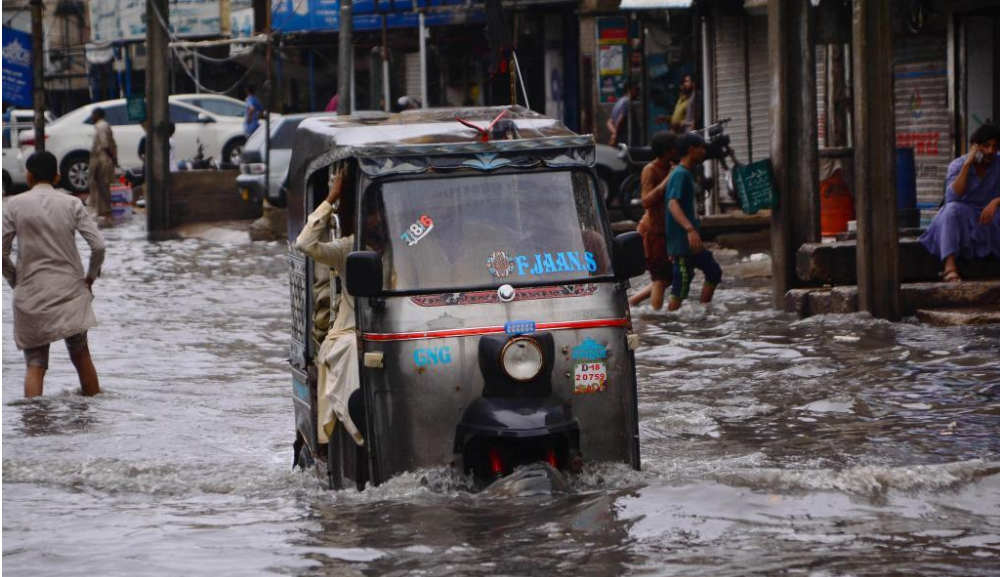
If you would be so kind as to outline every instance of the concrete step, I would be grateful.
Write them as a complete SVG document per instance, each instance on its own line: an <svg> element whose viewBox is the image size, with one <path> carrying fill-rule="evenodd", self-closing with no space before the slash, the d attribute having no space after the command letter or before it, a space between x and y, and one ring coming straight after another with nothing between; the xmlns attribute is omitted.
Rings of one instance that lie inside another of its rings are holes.
<svg viewBox="0 0 1000 577"><path fill-rule="evenodd" d="M900 294L903 314L907 316L915 315L920 310L950 309L993 310L1000 302L1000 279L989 281L965 281L958 283L935 282L915 283L906 283L901 285ZM802 318L819 314L840 314L853 313L858 311L856 286L838 286L829 288L792 289L785 294L785 311L797 313Z"/></svg>
<svg viewBox="0 0 1000 577"><path fill-rule="evenodd" d="M857 283L856 241L844 241L828 243L808 243L801 246L796 255L796 274L802 282L815 285L853 285ZM938 279L944 265L928 251L915 237L899 239L899 266L901 282L933 281ZM1000 260L991 258L968 261L958 261L959 275L964 279L972 280L979 279L1000 278Z"/></svg>
<svg viewBox="0 0 1000 577"><path fill-rule="evenodd" d="M1000 323L1000 305L993 306L938 309L917 309L916 314L917 318L922 322L939 326L952 326L994 324Z"/></svg>

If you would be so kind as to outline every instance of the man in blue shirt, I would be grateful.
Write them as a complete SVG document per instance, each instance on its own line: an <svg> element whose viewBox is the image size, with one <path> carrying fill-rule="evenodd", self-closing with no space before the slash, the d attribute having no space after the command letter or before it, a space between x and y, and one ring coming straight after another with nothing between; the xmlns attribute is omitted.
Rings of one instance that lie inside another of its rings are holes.
<svg viewBox="0 0 1000 577"><path fill-rule="evenodd" d="M248 84L245 89L247 96L245 102L244 127L244 133L248 138L259 126L259 120L264 111L264 105L255 95L256 89L254 85Z"/></svg>
<svg viewBox="0 0 1000 577"><path fill-rule="evenodd" d="M702 270L705 280L700 300L703 304L711 302L722 275L721 268L714 259L710 251L705 250L699 233L700 223L695 212L694 168L705 159L705 142L702 136L695 132L688 132L678 139L678 148L682 158L668 179L666 194L668 205L666 222L667 250L673 259L673 276L668 311L677 311L688 294L694 269Z"/></svg>
<svg viewBox="0 0 1000 577"><path fill-rule="evenodd" d="M616 146L620 140L624 140L622 136L628 137L622 134L622 129L628 121L631 105L637 96L639 91L639 86L630 81L625 83L624 89L625 93L614 105L610 116L607 122L607 126L610 134L608 144L612 146Z"/></svg>

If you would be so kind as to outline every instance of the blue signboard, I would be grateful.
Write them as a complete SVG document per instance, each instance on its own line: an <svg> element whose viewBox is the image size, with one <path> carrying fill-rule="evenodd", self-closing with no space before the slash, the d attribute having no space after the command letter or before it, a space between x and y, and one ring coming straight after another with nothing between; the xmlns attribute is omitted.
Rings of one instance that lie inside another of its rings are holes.
<svg viewBox="0 0 1000 577"><path fill-rule="evenodd" d="M6 103L10 103L22 108L30 108L33 104L33 80L31 50L32 43L30 34L10 28L2 27L2 100Z"/></svg>
<svg viewBox="0 0 1000 577"><path fill-rule="evenodd" d="M472 9L467 9L465 0L353 0L353 30L358 31L373 31L381 29L383 13L386 17L387 28L414 28L418 26L419 17L415 10L419 8L432 8L425 14L425 25L438 26L486 22L481 3L475 3ZM339 0L272 0L272 26L274 30L285 32L334 31L339 30Z"/></svg>

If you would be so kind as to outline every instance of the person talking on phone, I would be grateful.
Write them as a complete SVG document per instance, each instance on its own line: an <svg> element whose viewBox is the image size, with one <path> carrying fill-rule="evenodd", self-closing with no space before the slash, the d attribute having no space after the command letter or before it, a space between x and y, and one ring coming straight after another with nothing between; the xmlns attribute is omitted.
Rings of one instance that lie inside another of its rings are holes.
<svg viewBox="0 0 1000 577"><path fill-rule="evenodd" d="M996 159L1000 134L1000 127L994 123L987 122L975 130L970 139L971 145L969 152L951 162L947 171L945 204L919 240L932 253L944 262L943 279L949 282L961 282L957 267L956 259L984 258L990 255L1000 258L1000 173L1000 162Z"/></svg>

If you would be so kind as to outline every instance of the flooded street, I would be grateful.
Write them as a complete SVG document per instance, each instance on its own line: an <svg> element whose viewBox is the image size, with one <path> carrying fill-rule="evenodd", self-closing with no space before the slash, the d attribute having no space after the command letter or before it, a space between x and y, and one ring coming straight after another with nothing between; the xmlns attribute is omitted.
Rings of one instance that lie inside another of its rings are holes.
<svg viewBox="0 0 1000 577"><path fill-rule="evenodd" d="M63 345L54 343L43 399L22 401L24 363L13 342L10 288L3 288L3 565L8 575L574 575L998 575L1000 569L1000 326L939 328L908 322L892 324L860 316L803 319L771 310L767 279L726 280L710 308L688 303L674 316L636 308L643 472L607 465L591 466L564 491L540 495L472 494L465 479L442 470L404 475L370 491L327 492L313 476L292 471L293 414L288 361L288 292L284 244L182 240L149 244L139 221L106 232L109 258L95 287L98 327L90 331L90 345L105 393L84 399ZM766 268L766 261L728 264L731 271Z"/></svg>

